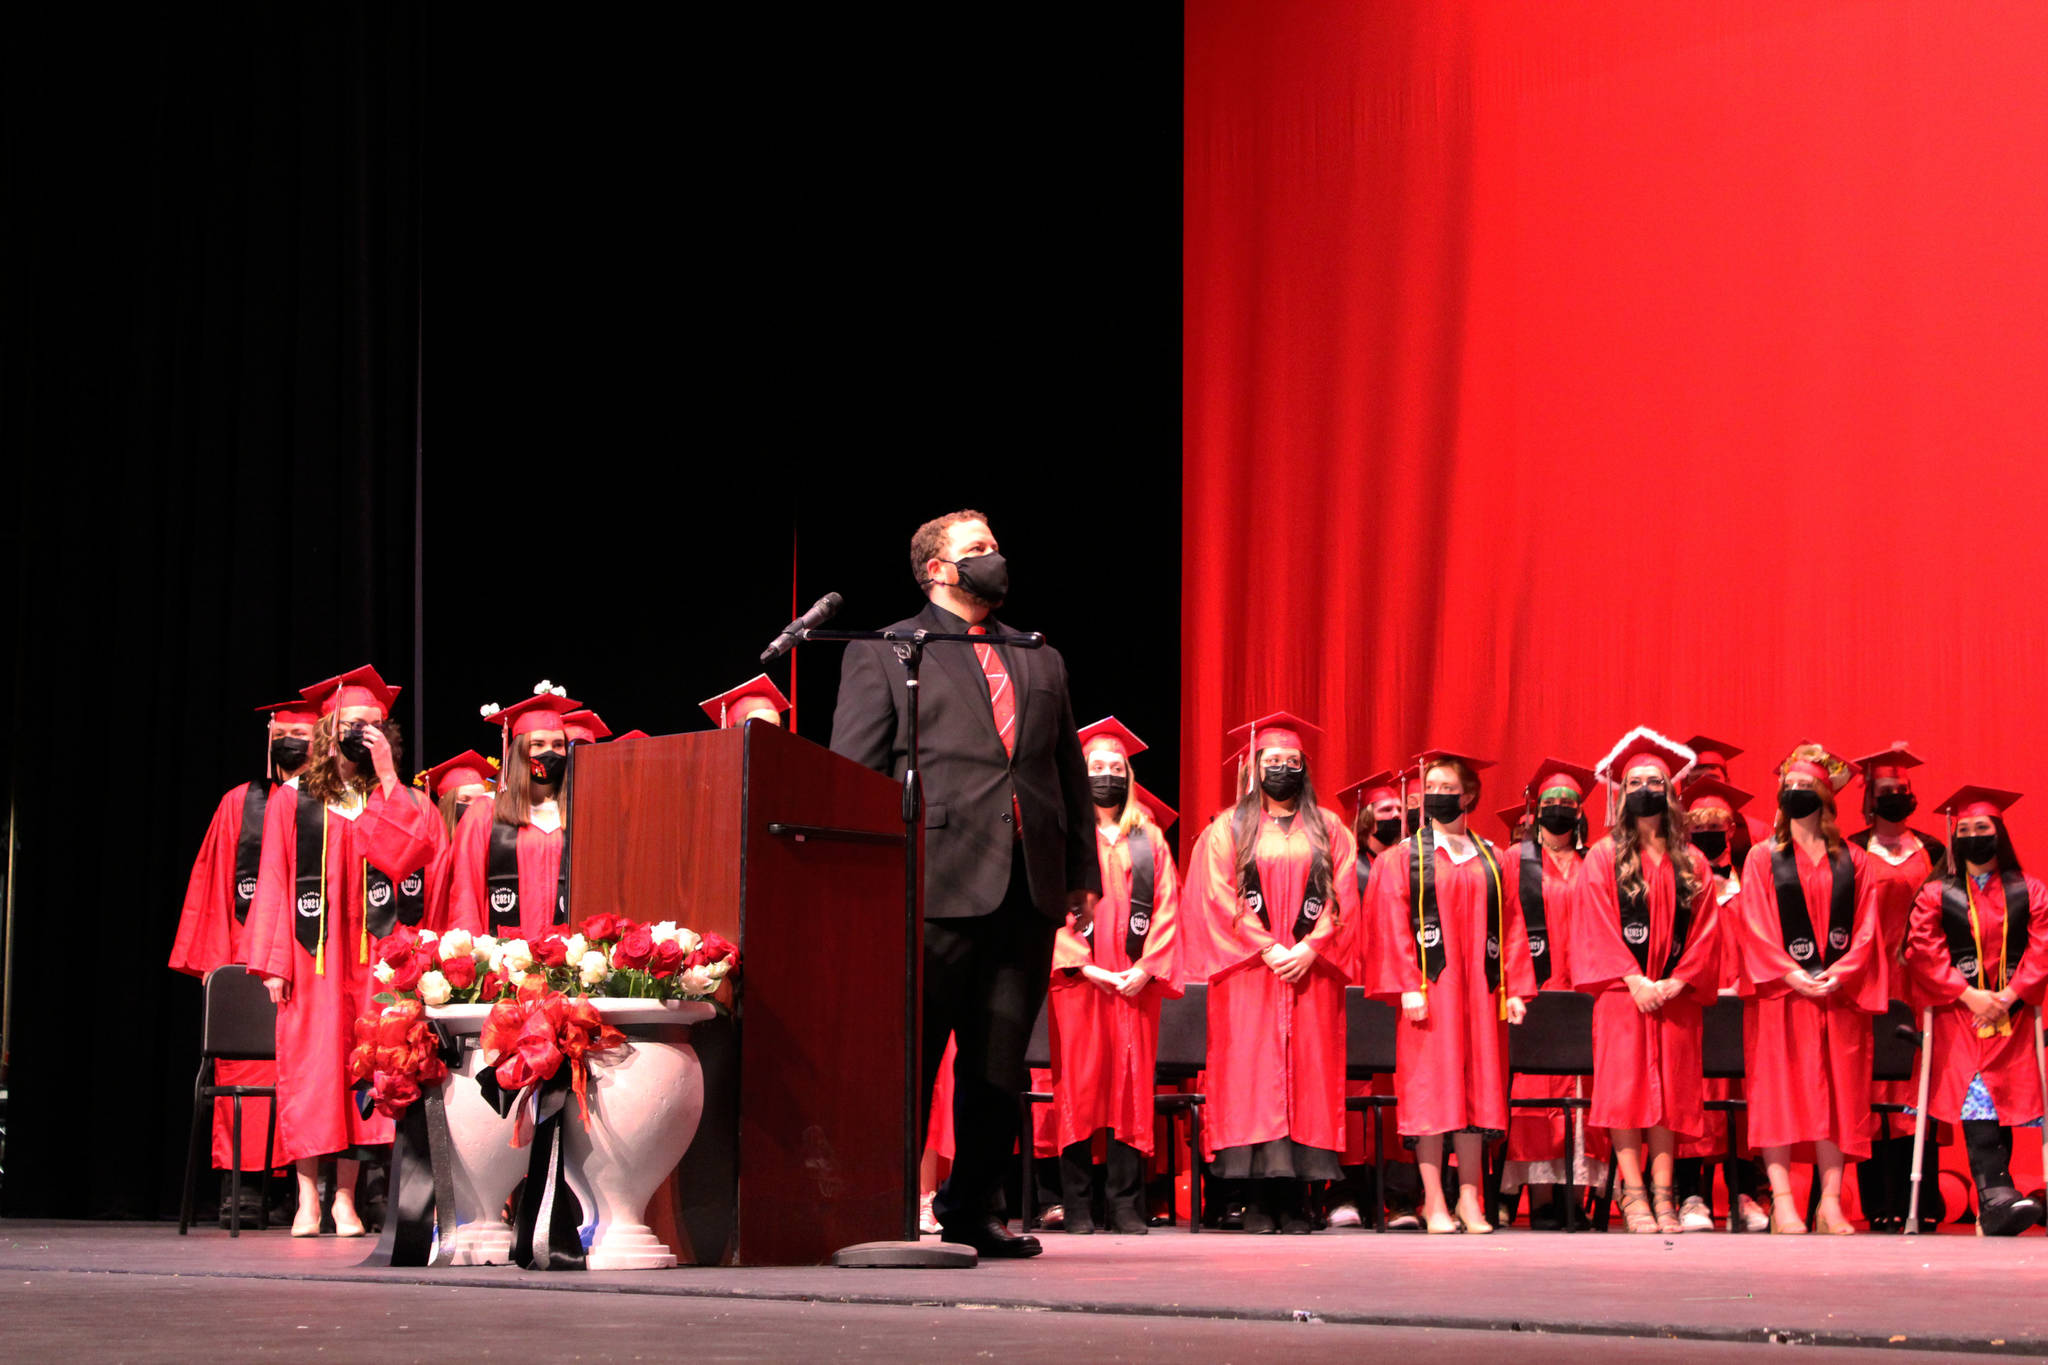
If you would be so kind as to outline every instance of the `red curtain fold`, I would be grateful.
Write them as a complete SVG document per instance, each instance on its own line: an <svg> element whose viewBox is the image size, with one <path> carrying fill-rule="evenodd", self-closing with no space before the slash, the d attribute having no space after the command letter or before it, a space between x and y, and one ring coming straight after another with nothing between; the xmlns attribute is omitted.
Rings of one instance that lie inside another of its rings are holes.
<svg viewBox="0 0 2048 1365"><path fill-rule="evenodd" d="M1182 789L1188 838L1229 798L1225 730L1266 709L1288 707L1324 726L1313 769L1324 793L1432 744L1498 757L1482 809L1507 804L1545 753L1591 762L1632 724L1721 735L1750 749L1731 773L1768 817L1776 759L1805 737L1852 757L1904 738L1929 760L1918 787L1926 809L1963 779L2027 789L2048 773L2041 584L2048 581L2048 268L2048 7L1982 3L1289 3L1213 0L1186 5L1184 216L1184 587ZM2022 853L2048 860L2048 786L2012 813ZM1844 827L1860 829L1860 786L1845 795Z"/></svg>

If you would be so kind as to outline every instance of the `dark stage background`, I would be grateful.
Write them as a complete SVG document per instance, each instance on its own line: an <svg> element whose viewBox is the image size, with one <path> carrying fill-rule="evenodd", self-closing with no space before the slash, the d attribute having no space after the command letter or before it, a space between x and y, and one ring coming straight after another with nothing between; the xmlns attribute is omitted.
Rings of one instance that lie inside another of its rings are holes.
<svg viewBox="0 0 2048 1365"><path fill-rule="evenodd" d="M847 626L882 625L916 609L906 542L919 519L966 504L988 511L1013 565L1012 623L1045 630L1070 658L1081 720L1114 710L1157 746L1137 770L1169 799L1176 789L1179 458L1174 446L1179 23L1173 10L1037 28L996 19L807 21L800 30L701 17L685 28L475 32L456 18L368 4L338 16L264 10L97 25L80 15L11 31L5 50L4 442L14 476L4 531L14 579L5 761L16 818L15 958L3 1214L138 1217L174 1215L197 1039L199 985L164 968L192 854L220 792L262 771L263 729L248 709L367 659L400 683L408 769L495 739L476 709L555 679L623 731L707 728L698 700L756 672L755 654L800 605L839 590ZM799 732L827 740L838 659L819 645L798 660Z"/></svg>

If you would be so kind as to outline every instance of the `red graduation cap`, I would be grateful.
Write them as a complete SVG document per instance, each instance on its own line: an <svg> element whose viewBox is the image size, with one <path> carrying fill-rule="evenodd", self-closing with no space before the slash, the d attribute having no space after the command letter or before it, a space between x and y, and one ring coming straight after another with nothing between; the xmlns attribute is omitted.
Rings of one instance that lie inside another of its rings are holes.
<svg viewBox="0 0 2048 1365"><path fill-rule="evenodd" d="M1826 782L1834 792L1839 793L1852 781L1856 771L1845 761L1817 742L1801 741L1777 768L1780 779L1795 771L1806 772L1818 781Z"/></svg>
<svg viewBox="0 0 2048 1365"><path fill-rule="evenodd" d="M2021 798L2023 794L1974 784L1965 784L1936 808L1936 812L1958 819L1981 815L1997 818L2012 804Z"/></svg>
<svg viewBox="0 0 2048 1365"><path fill-rule="evenodd" d="M254 708L257 714L266 714L266 726L272 722L286 724L316 724L319 718L319 709L316 703L301 696L289 701L274 703Z"/></svg>
<svg viewBox="0 0 2048 1365"><path fill-rule="evenodd" d="M1684 801L1687 810L1716 809L1724 810L1732 816L1752 799L1751 794L1721 780L1709 777L1696 777L1686 787Z"/></svg>
<svg viewBox="0 0 2048 1365"><path fill-rule="evenodd" d="M1112 715L1081 729L1077 734L1084 752L1098 741L1118 748L1127 760L1149 747Z"/></svg>
<svg viewBox="0 0 2048 1365"><path fill-rule="evenodd" d="M1691 770L1697 758L1693 746L1681 744L1646 726L1638 726L1628 731L1595 767L1594 775L1616 788L1621 788L1629 769L1647 762L1660 768L1668 780L1676 782Z"/></svg>
<svg viewBox="0 0 2048 1365"><path fill-rule="evenodd" d="M1163 830L1174 824L1178 817L1177 812L1135 780L1131 781L1131 794L1147 809L1156 825Z"/></svg>
<svg viewBox="0 0 2048 1365"><path fill-rule="evenodd" d="M365 665L303 689L302 694L306 701L318 704L320 716L326 717L345 707L373 707L382 715L388 715L389 707L403 688L384 682L372 666Z"/></svg>
<svg viewBox="0 0 2048 1365"><path fill-rule="evenodd" d="M791 703L767 674L763 673L736 687L702 702L701 707L721 729L743 724L748 718L767 709L779 714L789 709Z"/></svg>
<svg viewBox="0 0 2048 1365"><path fill-rule="evenodd" d="M1881 775L1902 776L1905 770L1922 765L1924 761L1909 751L1905 741L1894 741L1890 747L1877 753L1851 760L1849 765L1860 771L1867 783L1874 783Z"/></svg>
<svg viewBox="0 0 2048 1365"><path fill-rule="evenodd" d="M568 713L578 710L581 704L544 680L537 687L534 695L508 707L487 706L482 709L486 719L500 726L506 738L542 730L566 730L564 718Z"/></svg>
<svg viewBox="0 0 2048 1365"><path fill-rule="evenodd" d="M1705 735L1695 735L1683 742L1685 747L1695 752L1694 764L1717 764L1725 770L1733 757L1742 754L1745 750L1728 742Z"/></svg>
<svg viewBox="0 0 2048 1365"><path fill-rule="evenodd" d="M1512 806L1500 808L1496 813L1511 836L1530 813L1526 803L1518 803Z"/></svg>
<svg viewBox="0 0 2048 1365"><path fill-rule="evenodd" d="M570 742L598 742L612 737L612 732L592 709L584 708L564 714L563 720L566 736Z"/></svg>
<svg viewBox="0 0 2048 1365"><path fill-rule="evenodd" d="M1228 735L1233 742L1235 756L1241 760L1258 751L1268 748L1298 748L1306 751L1308 737L1322 734L1319 727L1281 709L1229 730Z"/></svg>
<svg viewBox="0 0 2048 1365"><path fill-rule="evenodd" d="M647 732L635 729L612 737L612 742L616 743L650 737Z"/></svg>
<svg viewBox="0 0 2048 1365"><path fill-rule="evenodd" d="M1384 799L1400 800L1399 776L1391 770L1383 770L1342 789L1336 793L1337 798L1351 803L1355 809L1368 807Z"/></svg>
<svg viewBox="0 0 2048 1365"><path fill-rule="evenodd" d="M1425 775L1430 766L1449 760L1461 762L1474 773L1496 765L1494 760L1479 758L1442 748L1428 748L1419 753L1414 759L1418 780Z"/></svg>
<svg viewBox="0 0 2048 1365"><path fill-rule="evenodd" d="M415 780L437 799L461 786L477 784L489 784L495 780L498 769L498 760L487 758L473 750L469 750L422 771Z"/></svg>
<svg viewBox="0 0 2048 1365"><path fill-rule="evenodd" d="M1540 804L1542 795L1553 788L1568 787L1573 789L1581 803L1594 788L1597 778L1593 770L1582 765L1551 757L1545 759L1538 765L1525 789L1530 798Z"/></svg>

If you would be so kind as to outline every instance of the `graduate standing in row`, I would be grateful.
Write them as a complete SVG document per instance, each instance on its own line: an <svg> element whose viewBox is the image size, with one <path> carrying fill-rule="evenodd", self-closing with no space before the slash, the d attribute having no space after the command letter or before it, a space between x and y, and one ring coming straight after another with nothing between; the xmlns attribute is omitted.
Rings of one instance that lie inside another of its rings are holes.
<svg viewBox="0 0 2048 1365"><path fill-rule="evenodd" d="M567 816L560 799L568 761L568 740L563 716L579 708L575 700L550 689L487 715L500 727L505 756L497 792L491 803L475 803L457 829L451 853L449 926L502 939L523 939L531 943L568 921L563 863Z"/></svg>

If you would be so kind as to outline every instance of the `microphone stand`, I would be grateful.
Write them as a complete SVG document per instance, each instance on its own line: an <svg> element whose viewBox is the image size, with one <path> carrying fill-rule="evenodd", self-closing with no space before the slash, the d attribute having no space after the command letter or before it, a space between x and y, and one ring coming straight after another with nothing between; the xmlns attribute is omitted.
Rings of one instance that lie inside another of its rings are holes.
<svg viewBox="0 0 2048 1365"><path fill-rule="evenodd" d="M841 1249L833 1258L836 1265L851 1267L922 1268L975 1266L979 1258L973 1249L953 1242L927 1243L921 1241L919 1175L921 1156L919 1101L921 1097L920 1034L921 923L919 838L923 803L919 755L920 668L927 644L998 644L1008 647L1041 648L1046 638L1037 632L1000 635L937 632L926 630L841 631L805 629L794 632L800 642L841 642L874 641L888 643L904 668L908 695L906 765L902 778L901 814L904 827L904 1030L904 1120L905 1128L903 1241L869 1242Z"/></svg>

